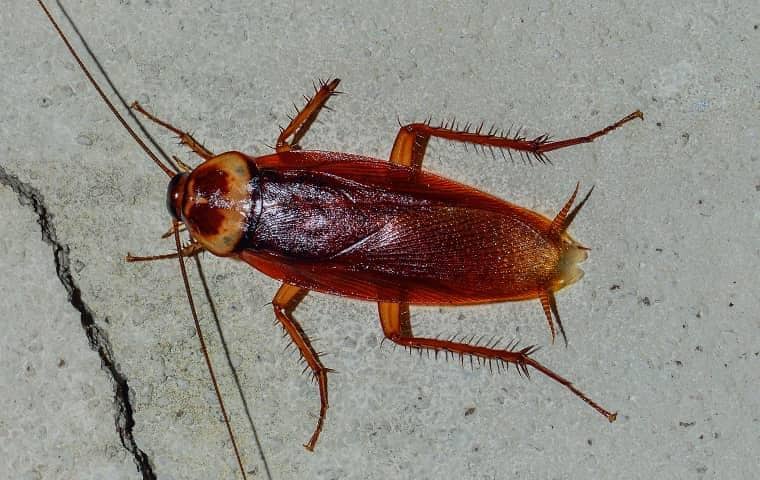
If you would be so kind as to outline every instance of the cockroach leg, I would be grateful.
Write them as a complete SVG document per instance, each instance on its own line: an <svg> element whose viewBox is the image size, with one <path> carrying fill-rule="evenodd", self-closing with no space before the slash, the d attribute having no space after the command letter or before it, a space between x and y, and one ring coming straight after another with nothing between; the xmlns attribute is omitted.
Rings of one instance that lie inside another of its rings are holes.
<svg viewBox="0 0 760 480"><path fill-rule="evenodd" d="M129 252L124 260L129 263L169 259L175 259L181 256L186 258L194 256L205 250L199 243L190 243L182 248L182 250L178 253L174 252L174 253L150 256L134 256Z"/></svg>
<svg viewBox="0 0 760 480"><path fill-rule="evenodd" d="M384 302L380 302L378 305L382 326L386 337L390 339L390 334L397 332L403 337L413 337L413 335L410 318L410 310L408 304Z"/></svg>
<svg viewBox="0 0 760 480"><path fill-rule="evenodd" d="M180 233L186 231L186 227L183 223L179 223L179 226L174 226L177 225L174 221L172 224L169 229L168 231L161 235L161 239L169 238L170 237L174 235L175 229L177 229Z"/></svg>
<svg viewBox="0 0 760 480"><path fill-rule="evenodd" d="M207 160L214 157L214 153L210 151L193 137L192 135L175 127L167 122L160 119L148 112L136 101L134 101L131 106L132 109L142 114L148 119L156 124L165 128L176 134L179 137L180 143L184 144L194 152L205 160Z"/></svg>
<svg viewBox="0 0 760 480"><path fill-rule="evenodd" d="M308 451L313 451L322 429L328 406L328 397L327 374L331 369L325 367L319 358L319 354L314 349L302 328L292 316L293 311L308 293L308 290L289 284L282 284L272 301L275 315L283 328L297 347L301 355L317 381L320 395L320 409L318 421L314 431L308 442L304 446Z"/></svg>
<svg viewBox="0 0 760 480"><path fill-rule="evenodd" d="M431 128L424 124L410 124L401 127L397 135L393 145L389 160L391 163L403 166L411 167L416 170L420 170L426 150L431 134L417 127Z"/></svg>
<svg viewBox="0 0 760 480"><path fill-rule="evenodd" d="M536 347L530 346L517 350L510 350L509 346L504 349L497 349L495 343L477 345L449 340L417 337L404 334L402 328L405 322L403 316L408 316L408 306L401 304L378 302L381 325L386 338L398 344L411 349L424 349L436 352L446 352L462 359L466 356L478 358L484 360L488 363L493 362L500 363L506 366L514 364L519 373L529 376L528 366L534 369L563 385L573 393L611 422L616 421L617 413L611 412L603 408L578 389L568 380L549 369L534 359L531 355L536 351Z"/></svg>
<svg viewBox="0 0 760 480"><path fill-rule="evenodd" d="M588 143L618 128L624 124L636 118L643 119L643 113L637 110L615 123L588 135L559 141L549 142L548 135L539 136L533 139L526 139L516 134L510 138L509 131L505 134L499 130L491 129L486 133L482 133L481 127L471 129L467 126L461 130L450 124L438 126L432 126L428 123L414 123L401 126L394 143L390 158L391 163L412 167L416 169L420 169L429 139L433 137L494 148L525 152L543 163L547 160L545 156L547 152L582 143Z"/></svg>
<svg viewBox="0 0 760 480"><path fill-rule="evenodd" d="M588 135L564 140L551 142L543 142L538 146L537 153L542 154L551 151L574 145L593 142L595 139L605 135L627 123L635 119L644 119L643 113L638 109L630 114L614 123L606 127Z"/></svg>
<svg viewBox="0 0 760 480"><path fill-rule="evenodd" d="M308 99L307 103L297 114L291 121L287 127L282 130L277 140L276 149L277 153L300 149L299 143L302 138L316 119L321 110L326 104L329 98L336 93L336 89L341 79L336 79L326 82L320 82L320 86L312 97ZM292 136L292 138L288 143L288 138Z"/></svg>

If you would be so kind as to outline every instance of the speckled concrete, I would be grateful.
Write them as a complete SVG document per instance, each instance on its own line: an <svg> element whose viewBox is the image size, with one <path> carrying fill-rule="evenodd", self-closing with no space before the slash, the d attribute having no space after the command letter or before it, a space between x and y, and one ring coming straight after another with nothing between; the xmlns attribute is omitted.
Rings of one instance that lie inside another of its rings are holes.
<svg viewBox="0 0 760 480"><path fill-rule="evenodd" d="M749 0L726 5L639 3L484 2L443 6L425 2L323 2L307 7L291 2L158 2L68 1L66 7L123 96L192 131L213 150L239 149L255 155L267 152L296 100L310 91L312 79L341 76L345 92L303 141L305 147L387 156L400 121L428 118L523 125L528 133L561 137L588 133L640 107L647 117L593 144L556 152L553 166L521 166L434 141L426 161L427 168L552 215L579 181L597 189L573 227L574 236L592 247L583 281L557 296L570 344L551 346L538 302L460 309L413 309L417 333L502 335L545 346L536 356L621 416L611 425L561 387L539 376L493 375L383 347L374 305L312 294L296 313L338 374L330 376L331 406L321 441L313 455L301 448L314 427L318 396L272 321L270 300L278 285L244 265L205 256L205 270L260 444L255 441L204 301L201 313L251 478L755 478L760 447L760 319L756 280L760 249L760 6ZM158 239L169 223L163 204L166 181L103 107L33 2L12 2L0 10L0 95L2 295L0 363L0 468L11 478L235 478L235 464L192 327L175 262L125 265L124 254L169 252L172 243ZM44 244L29 192L43 207L57 241ZM169 135L151 129L166 150L191 160ZM99 332L92 351L82 325L82 310ZM128 416L135 424L126 430L128 451L116 430ZM62 260L70 267L69 277L55 273ZM130 393L115 392L115 376ZM23 206L12 187L23 188Z"/></svg>
<svg viewBox="0 0 760 480"><path fill-rule="evenodd" d="M12 189L2 188L0 192L0 224L14 227L4 229L0 242L0 262L2 266L0 312L3 324L0 340L0 376L2 384L3 413L0 417L0 459L5 478L40 479L63 478L96 479L134 479L134 468L130 457L120 444L115 429L113 396L108 377L101 369L98 354L88 347L88 340L80 327L80 314L66 299L67 294L58 277L51 247L42 240L36 212L32 211L29 204L21 205Z"/></svg>

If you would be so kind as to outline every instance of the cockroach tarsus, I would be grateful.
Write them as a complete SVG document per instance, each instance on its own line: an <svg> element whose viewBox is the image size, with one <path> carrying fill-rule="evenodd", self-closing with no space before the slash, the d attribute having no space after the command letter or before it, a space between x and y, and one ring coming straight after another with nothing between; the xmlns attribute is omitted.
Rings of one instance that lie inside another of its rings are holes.
<svg viewBox="0 0 760 480"><path fill-rule="evenodd" d="M127 124L92 77L42 2L38 1L75 59L110 109L150 158L171 178L167 191L167 205L173 220L169 234L175 237L176 253L140 257L127 255L128 262L177 258L201 346L243 478L245 471L199 325L183 259L204 252L243 261L282 283L272 301L275 318L298 349L318 386L321 404L317 424L305 447L313 451L322 430L328 406L327 368L292 313L310 290L377 303L384 338L411 350L426 350L464 361L465 357L500 367L515 366L518 372L527 376L531 368L562 384L612 423L617 415L603 408L567 380L532 358L537 347L461 338L426 338L413 335L409 305L463 305L539 299L554 343L557 328L567 344L554 293L582 278L578 264L587 258L587 249L566 232L591 193L591 189L574 208L579 184L554 219L421 169L429 139L436 138L530 156L543 162L548 152L594 140L643 115L638 110L609 126L585 136L553 142L545 135L531 139L515 134L451 124L414 123L400 126L388 162L355 154L301 150L300 142L330 98L337 93L338 79L318 83L314 94L278 135L273 154L257 157L234 151L215 154L184 131L154 116L136 102L131 107L153 122L177 135L182 143L204 161L194 169L175 158L166 166ZM186 228L191 241L183 246L178 234Z"/></svg>

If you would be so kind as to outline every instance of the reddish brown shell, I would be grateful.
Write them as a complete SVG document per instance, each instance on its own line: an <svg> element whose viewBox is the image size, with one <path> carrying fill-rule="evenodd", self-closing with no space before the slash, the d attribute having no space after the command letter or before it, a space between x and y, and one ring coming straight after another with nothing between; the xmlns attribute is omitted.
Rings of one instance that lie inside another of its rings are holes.
<svg viewBox="0 0 760 480"><path fill-rule="evenodd" d="M536 298L561 283L564 252L575 243L565 234L552 233L551 219L460 183L432 174L361 156L330 152L296 151L249 159L252 169L258 172L261 211L249 221L250 229L237 245L234 255L271 277L311 290L367 300L416 304L466 304Z"/></svg>

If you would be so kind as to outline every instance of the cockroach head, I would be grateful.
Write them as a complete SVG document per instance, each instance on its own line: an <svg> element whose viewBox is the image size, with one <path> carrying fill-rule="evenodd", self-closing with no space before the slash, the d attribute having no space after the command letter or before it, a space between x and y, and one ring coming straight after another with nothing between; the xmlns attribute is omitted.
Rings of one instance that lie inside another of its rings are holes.
<svg viewBox="0 0 760 480"><path fill-rule="evenodd" d="M166 204L169 212L173 219L182 222L182 217L181 212L185 194L185 188L189 175L188 173L183 172L173 176L168 185L167 190Z"/></svg>

